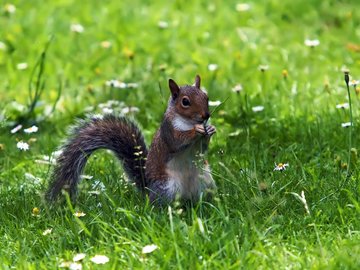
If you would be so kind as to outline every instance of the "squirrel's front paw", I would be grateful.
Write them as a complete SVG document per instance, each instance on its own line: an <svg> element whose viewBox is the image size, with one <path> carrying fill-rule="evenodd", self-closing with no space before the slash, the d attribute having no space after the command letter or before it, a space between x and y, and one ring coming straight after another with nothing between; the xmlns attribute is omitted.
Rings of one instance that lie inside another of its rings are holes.
<svg viewBox="0 0 360 270"><path fill-rule="evenodd" d="M196 124L194 127L196 132L202 135L206 135L207 133L205 128L203 124Z"/></svg>
<svg viewBox="0 0 360 270"><path fill-rule="evenodd" d="M197 124L199 125L195 125L195 131L200 134L206 136L211 136L216 132L216 128L214 126L210 125L206 126L202 124Z"/></svg>
<svg viewBox="0 0 360 270"><path fill-rule="evenodd" d="M214 126L210 125L209 125L205 127L206 135L208 136L212 136L215 132L216 134L216 128Z"/></svg>

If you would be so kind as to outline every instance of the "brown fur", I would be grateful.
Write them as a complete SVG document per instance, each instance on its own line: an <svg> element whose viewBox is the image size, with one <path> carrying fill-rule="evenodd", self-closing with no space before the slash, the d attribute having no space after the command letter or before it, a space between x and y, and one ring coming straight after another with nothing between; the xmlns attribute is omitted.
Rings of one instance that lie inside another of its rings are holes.
<svg viewBox="0 0 360 270"><path fill-rule="evenodd" d="M80 175L86 163L87 159L93 151L103 148L112 150L121 161L125 171L140 190L148 190L151 201L170 202L177 198L197 200L201 192L215 188L215 184L211 176L209 166L203 163L202 168L196 165L197 159L196 155L206 150L211 136L215 131L214 127L206 124L209 117L208 99L207 94L200 89L200 77L196 75L194 87L188 85L180 87L172 80L168 81L171 95L161 126L155 135L148 154L142 134L136 125L127 119L109 115L101 119L94 118L89 121L81 122L73 131L69 141L63 146L63 152L58 159L52 175L52 182L47 193L47 198L52 201L59 195L62 189L68 190L71 197L75 198Z"/></svg>

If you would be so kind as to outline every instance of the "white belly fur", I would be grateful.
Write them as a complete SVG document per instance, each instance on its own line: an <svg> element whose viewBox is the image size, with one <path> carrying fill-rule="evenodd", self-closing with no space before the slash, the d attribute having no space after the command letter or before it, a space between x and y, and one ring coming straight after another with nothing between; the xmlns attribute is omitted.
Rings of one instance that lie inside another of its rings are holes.
<svg viewBox="0 0 360 270"><path fill-rule="evenodd" d="M210 173L210 169L208 165L204 165L200 158L196 158L197 147L193 146L180 153L175 156L167 163L166 170L169 176L169 180L167 185L167 189L170 194L174 194L177 199L195 200L195 201L199 199L201 193L206 190L215 188L215 184Z"/></svg>

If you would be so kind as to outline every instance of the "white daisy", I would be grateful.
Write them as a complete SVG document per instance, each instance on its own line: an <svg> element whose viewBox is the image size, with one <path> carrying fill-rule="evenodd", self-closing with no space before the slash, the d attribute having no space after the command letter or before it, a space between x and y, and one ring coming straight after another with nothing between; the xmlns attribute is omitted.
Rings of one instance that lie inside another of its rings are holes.
<svg viewBox="0 0 360 270"><path fill-rule="evenodd" d="M69 268L72 262L68 261L64 261L62 262L57 266L60 268Z"/></svg>
<svg viewBox="0 0 360 270"><path fill-rule="evenodd" d="M275 166L274 171L283 171L287 169L285 168L289 166L289 164L287 163L282 163L276 164L275 162Z"/></svg>
<svg viewBox="0 0 360 270"><path fill-rule="evenodd" d="M29 144L25 142L21 141L17 143L17 148L21 150L25 151L29 150Z"/></svg>
<svg viewBox="0 0 360 270"><path fill-rule="evenodd" d="M316 39L312 40L308 39L307 38L304 42L305 45L309 47L315 47L319 45L320 45L320 41Z"/></svg>
<svg viewBox="0 0 360 270"><path fill-rule="evenodd" d="M336 107L338 109L345 109L349 108L349 104L347 103L340 103L342 104L337 104Z"/></svg>
<svg viewBox="0 0 360 270"><path fill-rule="evenodd" d="M48 228L50 229L46 229L42 234L44 236L45 236L52 233L52 228Z"/></svg>
<svg viewBox="0 0 360 270"><path fill-rule="evenodd" d="M169 24L168 26L168 22L164 21L159 21L158 23L158 27L162 29L168 28Z"/></svg>
<svg viewBox="0 0 360 270"><path fill-rule="evenodd" d="M109 262L109 258L107 256L103 255L96 255L90 259L93 263L98 264L104 264L108 262Z"/></svg>
<svg viewBox="0 0 360 270"><path fill-rule="evenodd" d="M263 64L259 66L259 70L263 72L264 72L269 69L269 66L264 64Z"/></svg>
<svg viewBox="0 0 360 270"><path fill-rule="evenodd" d="M22 125L17 125L17 126L13 128L10 132L13 134L19 131L22 127Z"/></svg>
<svg viewBox="0 0 360 270"><path fill-rule="evenodd" d="M217 100L215 101L210 101L208 102L209 106L219 106L221 103L221 101Z"/></svg>
<svg viewBox="0 0 360 270"><path fill-rule="evenodd" d="M87 213L81 212L75 212L73 215L77 217L84 217L86 214Z"/></svg>
<svg viewBox="0 0 360 270"><path fill-rule="evenodd" d="M34 125L32 127L25 129L24 128L24 132L29 134L32 133L36 133L38 131L38 127Z"/></svg>
<svg viewBox="0 0 360 270"><path fill-rule="evenodd" d="M69 265L69 269L72 270L82 270L82 265L81 263L73 262Z"/></svg>
<svg viewBox="0 0 360 270"><path fill-rule="evenodd" d="M108 80L110 81L106 81L105 85L112 87L117 88L123 89L127 87L127 84L123 82L116 80Z"/></svg>
<svg viewBox="0 0 360 270"><path fill-rule="evenodd" d="M26 172L24 175L27 181L28 180L30 182L31 182L35 185L40 185L41 183L41 179L38 177L37 177L30 173Z"/></svg>
<svg viewBox="0 0 360 270"><path fill-rule="evenodd" d="M4 7L4 11L10 14L11 14L15 13L16 9L15 5L11 4L6 4Z"/></svg>
<svg viewBox="0 0 360 270"><path fill-rule="evenodd" d="M105 114L112 114L114 110L110 108L106 107L105 106L102 110L102 113Z"/></svg>
<svg viewBox="0 0 360 270"><path fill-rule="evenodd" d="M247 3L238 3L236 6L236 11L241 12L247 11L251 9L251 6Z"/></svg>
<svg viewBox="0 0 360 270"><path fill-rule="evenodd" d="M98 119L99 120L103 119L105 117L101 114L92 114L91 117L91 119L96 120Z"/></svg>
<svg viewBox="0 0 360 270"><path fill-rule="evenodd" d="M91 175L80 175L81 180L82 179L90 180L94 177Z"/></svg>
<svg viewBox="0 0 360 270"><path fill-rule="evenodd" d="M358 84L359 86L359 80L352 80L349 82L349 86L355 86L355 88Z"/></svg>
<svg viewBox="0 0 360 270"><path fill-rule="evenodd" d="M142 254L146 254L151 253L157 249L158 249L158 246L154 244L150 244L152 245L147 245L142 248Z"/></svg>
<svg viewBox="0 0 360 270"><path fill-rule="evenodd" d="M218 69L218 65L216 64L209 64L208 66L208 70L211 71L216 71Z"/></svg>
<svg viewBox="0 0 360 270"><path fill-rule="evenodd" d="M253 108L252 106L252 111L255 112L260 112L264 110L264 106L254 106Z"/></svg>
<svg viewBox="0 0 360 270"><path fill-rule="evenodd" d="M20 70L24 70L28 68L28 64L24 62L22 63L18 63L17 65L17 69Z"/></svg>
<svg viewBox="0 0 360 270"><path fill-rule="evenodd" d="M107 49L111 47L112 45L110 41L104 40L106 41L103 41L100 43L101 47Z"/></svg>
<svg viewBox="0 0 360 270"><path fill-rule="evenodd" d="M137 88L138 87L138 83L127 83L126 87L127 85L127 88Z"/></svg>
<svg viewBox="0 0 360 270"><path fill-rule="evenodd" d="M243 89L242 85L240 84L236 84L238 85L235 85L232 89L233 92L238 93L242 91Z"/></svg>
<svg viewBox="0 0 360 270"><path fill-rule="evenodd" d="M83 260L86 256L86 254L82 253L78 253L80 254L76 254L73 258L73 261L76 262Z"/></svg>
<svg viewBox="0 0 360 270"><path fill-rule="evenodd" d="M0 50L6 50L6 44L5 43L0 41Z"/></svg>
<svg viewBox="0 0 360 270"><path fill-rule="evenodd" d="M341 68L341 72L345 73L349 73L350 72L349 68L345 67L347 66L342 66Z"/></svg>
<svg viewBox="0 0 360 270"><path fill-rule="evenodd" d="M122 115L123 114L136 113L140 111L140 109L136 107L132 106L128 106L130 107L126 107L121 110Z"/></svg>
<svg viewBox="0 0 360 270"><path fill-rule="evenodd" d="M72 32L79 33L83 33L85 29L84 28L81 24L71 24L70 29Z"/></svg>

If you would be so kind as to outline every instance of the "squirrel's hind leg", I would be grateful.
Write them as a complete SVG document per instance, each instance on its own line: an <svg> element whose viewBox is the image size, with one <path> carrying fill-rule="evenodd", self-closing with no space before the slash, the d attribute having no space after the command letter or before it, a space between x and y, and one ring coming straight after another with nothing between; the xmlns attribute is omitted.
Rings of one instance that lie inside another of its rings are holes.
<svg viewBox="0 0 360 270"><path fill-rule="evenodd" d="M176 199L176 195L178 192L178 187L174 186L169 187L169 181L164 181L159 180L157 181L153 181L149 184L148 189L149 199L152 204L160 205L161 206L171 204Z"/></svg>
<svg viewBox="0 0 360 270"><path fill-rule="evenodd" d="M200 175L201 181L201 191L203 198L207 201L211 201L216 193L217 191L216 183L215 182L212 176L210 167L207 160L205 160L202 174Z"/></svg>

